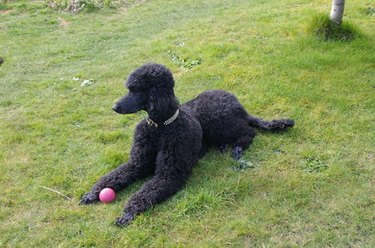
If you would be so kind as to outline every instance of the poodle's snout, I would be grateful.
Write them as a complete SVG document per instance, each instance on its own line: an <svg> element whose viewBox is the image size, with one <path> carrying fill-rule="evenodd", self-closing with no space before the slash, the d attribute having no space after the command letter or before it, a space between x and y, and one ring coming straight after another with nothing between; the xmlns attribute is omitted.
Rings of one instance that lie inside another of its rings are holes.
<svg viewBox="0 0 375 248"><path fill-rule="evenodd" d="M119 108L118 104L114 104L112 107L112 109L116 112L118 112Z"/></svg>
<svg viewBox="0 0 375 248"><path fill-rule="evenodd" d="M128 112L124 110L125 109L121 107L121 104L117 103L115 103L112 107L112 108L116 113L123 114L127 114Z"/></svg>
<svg viewBox="0 0 375 248"><path fill-rule="evenodd" d="M141 110L144 110L147 103L147 96L143 94L141 93L143 92L135 93L129 92L128 94L123 97L112 106L112 109L116 112L120 114L129 114L137 112Z"/></svg>

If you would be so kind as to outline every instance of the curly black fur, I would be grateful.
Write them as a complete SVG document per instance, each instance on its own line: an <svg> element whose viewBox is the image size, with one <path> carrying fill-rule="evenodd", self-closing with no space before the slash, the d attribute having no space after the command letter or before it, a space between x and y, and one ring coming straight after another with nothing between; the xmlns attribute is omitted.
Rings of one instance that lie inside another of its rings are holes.
<svg viewBox="0 0 375 248"><path fill-rule="evenodd" d="M130 160L103 177L93 186L92 190L82 197L80 203L85 205L99 201L99 194L102 189L108 187L113 189L117 192L137 180L153 175L151 179L143 185L141 189L133 195L125 206L123 215L117 220L116 225L123 226L129 224L137 215L145 211L154 205L171 197L185 184L191 172L199 157L204 155L208 146L216 146L223 150L229 145L233 145L233 156L237 160L249 146L255 134L253 127L275 130L281 130L294 125L293 120L274 120L269 122L250 116L234 96L224 91L208 91L204 92L194 99L180 106L173 92L174 80L171 72L163 66L158 64L146 64L135 70L129 77L126 83L129 93L119 100L112 108L117 112L123 114L133 113L144 109L152 121L152 126L146 119L140 122L136 129L131 153ZM168 125L162 124L177 112L179 109L179 114L175 120Z"/></svg>
<svg viewBox="0 0 375 248"><path fill-rule="evenodd" d="M186 103L194 112L202 127L203 133L203 142L202 144L206 152L208 146L216 146L223 152L229 145L233 145L232 154L235 159L239 159L243 154L244 150L248 148L256 134L254 128L259 128L267 130L281 131L286 128L294 126L294 121L289 119L284 119L268 121L249 115L233 94L219 90L210 90L202 93L196 98Z"/></svg>

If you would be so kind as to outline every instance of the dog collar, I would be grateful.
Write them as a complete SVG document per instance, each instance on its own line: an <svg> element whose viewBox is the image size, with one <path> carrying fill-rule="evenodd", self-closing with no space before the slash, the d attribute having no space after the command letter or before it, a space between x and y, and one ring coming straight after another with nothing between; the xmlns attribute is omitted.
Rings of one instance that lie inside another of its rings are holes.
<svg viewBox="0 0 375 248"><path fill-rule="evenodd" d="M178 108L174 115L170 118L163 122L164 125L166 126L170 124L177 119L177 118L179 114L179 110ZM146 117L147 126L148 125L152 127L156 127L156 129L159 125L150 118L148 117Z"/></svg>

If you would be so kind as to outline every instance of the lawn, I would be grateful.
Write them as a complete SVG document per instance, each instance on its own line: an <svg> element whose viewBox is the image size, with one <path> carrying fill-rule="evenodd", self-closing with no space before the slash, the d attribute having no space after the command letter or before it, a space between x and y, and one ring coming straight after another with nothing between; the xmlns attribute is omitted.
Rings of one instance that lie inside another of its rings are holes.
<svg viewBox="0 0 375 248"><path fill-rule="evenodd" d="M344 19L359 30L360 35L353 41L323 41L308 31L314 16L320 13L329 13L331 0L221 0L176 0L132 1L124 7L98 9L74 14L56 10L39 1L0 1L0 56L4 61L0 68L0 247L311 247L375 247L375 28L374 1L347 1ZM175 93L182 103L209 89L223 89L235 93L250 113L267 119L287 117L296 120L296 127L282 134L260 132L245 155L246 167L232 161L229 153L223 154L213 150L197 164L186 187L172 198L141 215L128 227L121 229L114 225L115 219L121 214L124 202L142 185L141 181L121 192L114 203L78 206L79 199L100 177L128 159L135 125L147 114L119 115L111 110L112 104L126 92L123 82L132 70L146 62L156 62L168 66L174 74L176 82Z"/></svg>

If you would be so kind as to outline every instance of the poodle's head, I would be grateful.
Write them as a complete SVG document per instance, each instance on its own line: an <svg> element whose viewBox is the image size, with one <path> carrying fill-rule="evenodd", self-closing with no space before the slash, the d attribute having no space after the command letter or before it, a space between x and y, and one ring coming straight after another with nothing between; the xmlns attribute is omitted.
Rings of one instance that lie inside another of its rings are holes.
<svg viewBox="0 0 375 248"><path fill-rule="evenodd" d="M141 110L145 110L149 113L156 110L166 112L165 108L167 108L175 98L173 90L174 84L173 76L170 70L164 66L159 64L150 63L142 66L133 71L126 81L126 86L129 90L129 93L122 98L113 106L113 110L121 114L125 114L134 113Z"/></svg>
<svg viewBox="0 0 375 248"><path fill-rule="evenodd" d="M129 77L126 82L126 87L130 90L134 89L137 90L145 90L156 87L157 88L161 88L172 89L174 86L174 80L172 74L170 70L164 66L160 64L149 63L140 67L133 71Z"/></svg>

